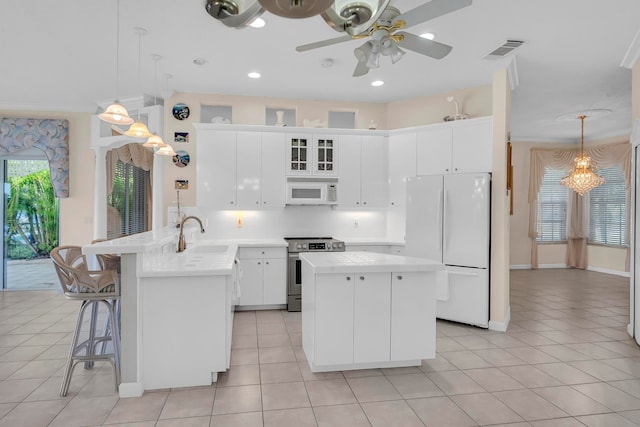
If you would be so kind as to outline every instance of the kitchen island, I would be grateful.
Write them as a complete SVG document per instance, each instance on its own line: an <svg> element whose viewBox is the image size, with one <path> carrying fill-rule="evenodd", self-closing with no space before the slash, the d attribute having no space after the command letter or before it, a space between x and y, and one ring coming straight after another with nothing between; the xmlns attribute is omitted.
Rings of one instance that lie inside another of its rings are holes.
<svg viewBox="0 0 640 427"><path fill-rule="evenodd" d="M301 253L302 267L302 338L305 355L313 372L411 366L420 366L422 359L435 358L436 286L436 273L445 267L439 262L424 259L377 253L356 251L348 252Z"/></svg>
<svg viewBox="0 0 640 427"><path fill-rule="evenodd" d="M85 246L83 250L84 255L107 254L120 254L122 264L121 285L121 372L120 397L141 396L145 390L206 385L216 381L218 373L229 368L233 313L239 292L235 264L238 247L286 247L286 241L278 239L198 240L199 228L184 226L188 243L186 251L177 254L178 229L171 227Z"/></svg>

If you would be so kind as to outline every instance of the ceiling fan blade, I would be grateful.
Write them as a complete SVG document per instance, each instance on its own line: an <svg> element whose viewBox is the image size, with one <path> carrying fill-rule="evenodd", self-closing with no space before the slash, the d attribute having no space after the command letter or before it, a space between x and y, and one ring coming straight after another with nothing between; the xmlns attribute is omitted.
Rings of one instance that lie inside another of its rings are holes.
<svg viewBox="0 0 640 427"><path fill-rule="evenodd" d="M451 46L421 37L405 32L398 32L394 34L404 36L403 40L396 43L400 46L407 49L436 59L441 59L448 55L452 49Z"/></svg>
<svg viewBox="0 0 640 427"><path fill-rule="evenodd" d="M365 75L369 72L369 68L366 64L365 62L361 62L359 61L354 71L353 76L353 77L357 77Z"/></svg>
<svg viewBox="0 0 640 427"><path fill-rule="evenodd" d="M403 13L397 17L394 21L403 20L406 24L404 28L408 28L415 25L428 21L435 18L452 12L468 6L472 4L472 0L431 0L429 2Z"/></svg>
<svg viewBox="0 0 640 427"><path fill-rule="evenodd" d="M352 40L352 36L348 35L312 43L299 46L296 47L296 51L302 52L318 48L332 45Z"/></svg>

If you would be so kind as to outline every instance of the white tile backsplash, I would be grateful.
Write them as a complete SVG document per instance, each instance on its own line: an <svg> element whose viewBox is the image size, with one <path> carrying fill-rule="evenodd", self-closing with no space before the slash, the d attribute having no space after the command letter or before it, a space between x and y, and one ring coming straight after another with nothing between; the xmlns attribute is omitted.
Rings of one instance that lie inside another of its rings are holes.
<svg viewBox="0 0 640 427"><path fill-rule="evenodd" d="M188 215L196 215L207 222L207 237L228 239L239 238L279 238L293 236L333 236L361 238L387 236L387 212L382 210L378 211L348 211L332 208L328 206L288 206L280 209L255 211L207 210L194 207L183 207L182 211ZM168 216L170 225L172 219L177 217L175 207L169 207ZM238 217L242 218L242 227L237 227ZM353 225L357 217L357 228Z"/></svg>

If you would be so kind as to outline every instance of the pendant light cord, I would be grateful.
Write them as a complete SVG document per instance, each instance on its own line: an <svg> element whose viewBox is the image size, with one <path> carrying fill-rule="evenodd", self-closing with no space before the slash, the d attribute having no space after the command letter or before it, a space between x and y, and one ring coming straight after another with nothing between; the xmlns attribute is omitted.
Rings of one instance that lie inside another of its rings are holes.
<svg viewBox="0 0 640 427"><path fill-rule="evenodd" d="M116 1L117 6L116 11L117 9L116 30L116 92L115 90L116 96L116 100L118 100L119 96L119 40L119 16L120 4L120 0Z"/></svg>
<svg viewBox="0 0 640 427"><path fill-rule="evenodd" d="M581 155L583 158L584 154L584 119L587 117L584 115L579 116L579 117L581 120Z"/></svg>

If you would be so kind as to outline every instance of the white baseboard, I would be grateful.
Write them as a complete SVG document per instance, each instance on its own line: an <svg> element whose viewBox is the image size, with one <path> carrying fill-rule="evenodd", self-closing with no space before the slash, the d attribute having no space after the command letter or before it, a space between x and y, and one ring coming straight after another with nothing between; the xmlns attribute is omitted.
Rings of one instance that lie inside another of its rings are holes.
<svg viewBox="0 0 640 427"><path fill-rule="evenodd" d="M633 329L632 324L628 324L627 327L627 332L629 335L629 336L633 337Z"/></svg>
<svg viewBox="0 0 640 427"><path fill-rule="evenodd" d="M144 387L142 383L138 382L132 383L121 383L119 387L119 397L121 398L136 397L141 397L144 393Z"/></svg>
<svg viewBox="0 0 640 427"><path fill-rule="evenodd" d="M510 265L510 270L527 270L531 269L531 265L529 264L517 264L515 265Z"/></svg>
<svg viewBox="0 0 640 427"><path fill-rule="evenodd" d="M492 330L502 332L506 332L510 321L510 305L507 309L507 311L504 322L498 322L490 320L489 323L489 329Z"/></svg>
<svg viewBox="0 0 640 427"><path fill-rule="evenodd" d="M630 277L630 272L602 268L589 266L586 270L593 271L608 274L610 274L625 277Z"/></svg>

